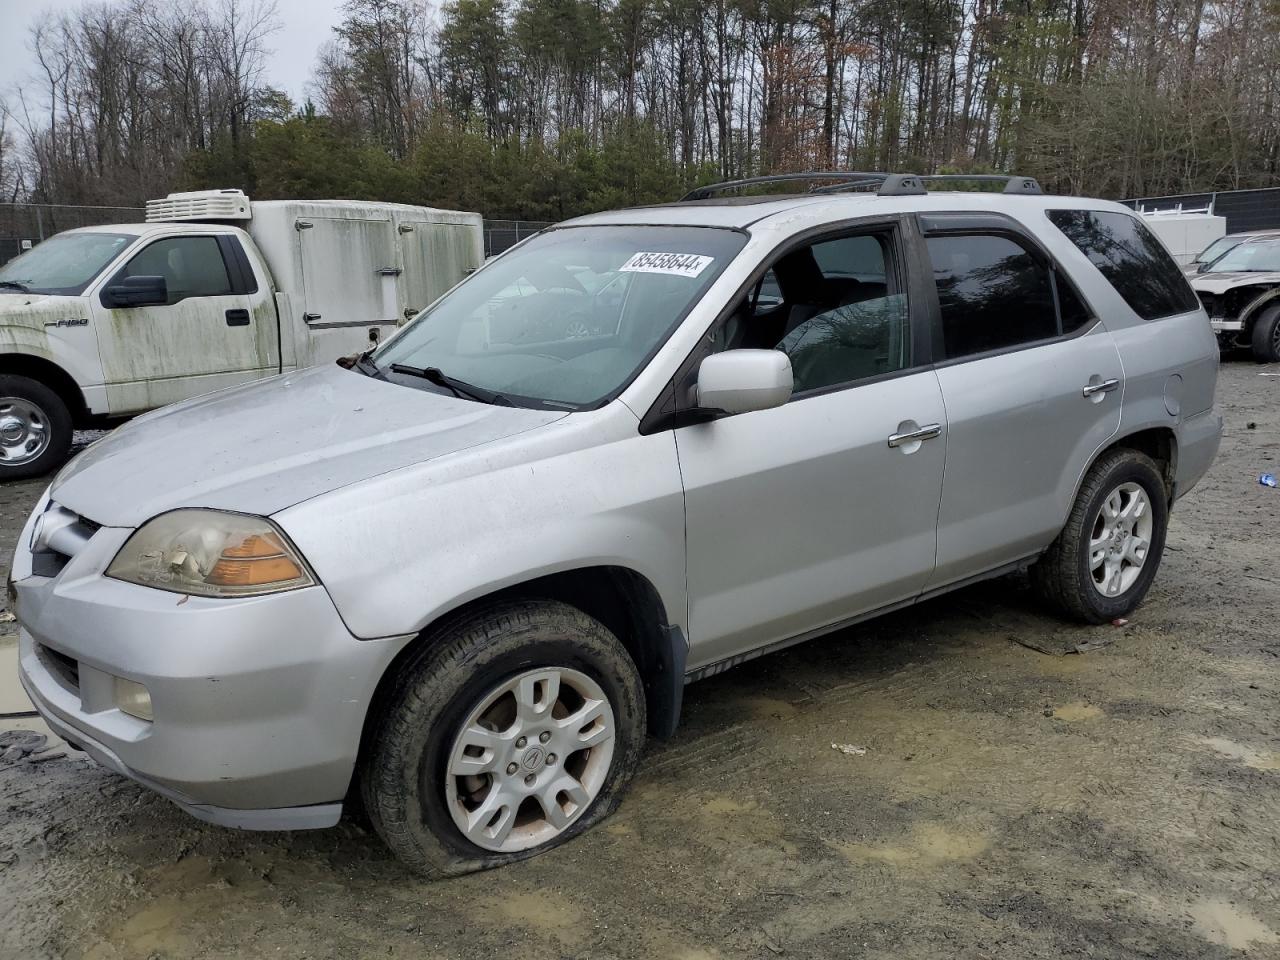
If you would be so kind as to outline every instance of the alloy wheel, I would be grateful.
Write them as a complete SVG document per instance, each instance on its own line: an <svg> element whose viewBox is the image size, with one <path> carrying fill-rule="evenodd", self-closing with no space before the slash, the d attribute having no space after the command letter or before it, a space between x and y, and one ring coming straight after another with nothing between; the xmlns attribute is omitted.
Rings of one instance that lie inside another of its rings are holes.
<svg viewBox="0 0 1280 960"><path fill-rule="evenodd" d="M1115 598L1126 592L1137 580L1146 562L1152 541L1154 524L1152 507L1146 490L1138 483L1126 482L1113 489L1104 500L1094 521L1089 546L1089 567L1092 584L1104 597Z"/></svg>
<svg viewBox="0 0 1280 960"><path fill-rule="evenodd" d="M547 842L561 834L586 811L602 787L609 772L615 745L615 720L613 710L602 688L588 675L565 667L532 669L503 681L482 697L463 722L449 752L446 770L446 804L456 826L471 842L487 850L506 853L529 849Z"/></svg>

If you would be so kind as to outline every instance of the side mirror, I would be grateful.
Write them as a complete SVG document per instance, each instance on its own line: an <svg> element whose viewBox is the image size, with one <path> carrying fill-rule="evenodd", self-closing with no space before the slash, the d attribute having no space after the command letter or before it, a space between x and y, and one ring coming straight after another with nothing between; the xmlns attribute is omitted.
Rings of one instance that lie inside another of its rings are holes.
<svg viewBox="0 0 1280 960"><path fill-rule="evenodd" d="M779 407L787 402L793 390L793 375L789 357L780 351L767 349L735 349L709 356L700 364L697 385L697 405L699 409L735 414Z"/></svg>
<svg viewBox="0 0 1280 960"><path fill-rule="evenodd" d="M125 308L168 304L167 282L163 276L135 276L124 278L121 282L110 285L103 292L104 306Z"/></svg>

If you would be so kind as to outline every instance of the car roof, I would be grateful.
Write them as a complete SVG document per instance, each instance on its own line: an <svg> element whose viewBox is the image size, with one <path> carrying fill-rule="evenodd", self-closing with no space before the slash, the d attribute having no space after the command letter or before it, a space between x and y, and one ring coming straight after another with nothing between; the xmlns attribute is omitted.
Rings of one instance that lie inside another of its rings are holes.
<svg viewBox="0 0 1280 960"><path fill-rule="evenodd" d="M832 220L918 212L964 211L1000 213L1016 216L1029 211L1062 208L1108 210L1134 215L1132 209L1110 201L1069 196L1008 194L986 191L938 191L920 195L882 196L872 192L774 195L722 198L666 203L607 211L576 218L558 224L557 228L585 226L630 225L698 226L742 229L801 210L809 211L820 204L829 207Z"/></svg>

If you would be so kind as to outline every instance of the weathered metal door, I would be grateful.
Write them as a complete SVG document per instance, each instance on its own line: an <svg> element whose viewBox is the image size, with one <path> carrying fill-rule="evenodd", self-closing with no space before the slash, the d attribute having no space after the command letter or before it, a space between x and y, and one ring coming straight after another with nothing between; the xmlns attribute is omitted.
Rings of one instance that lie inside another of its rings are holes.
<svg viewBox="0 0 1280 960"><path fill-rule="evenodd" d="M396 255L393 225L389 219L366 219L309 217L295 222L300 239L303 286L303 309L311 350L300 350L300 365L365 349L397 324L398 303L397 282L400 271Z"/></svg>
<svg viewBox="0 0 1280 960"><path fill-rule="evenodd" d="M469 224L420 221L405 221L400 224L398 234L404 271L402 278L403 302L403 318L408 319L430 304L482 263L476 252L476 228Z"/></svg>
<svg viewBox="0 0 1280 960"><path fill-rule="evenodd" d="M279 334L272 292L266 282L252 275L235 236L213 233L160 237L141 247L119 270L101 282L89 295L102 363L110 413L119 414L149 409L276 373L279 369ZM112 306L104 290L128 277L159 276L166 280L168 303L126 308Z"/></svg>

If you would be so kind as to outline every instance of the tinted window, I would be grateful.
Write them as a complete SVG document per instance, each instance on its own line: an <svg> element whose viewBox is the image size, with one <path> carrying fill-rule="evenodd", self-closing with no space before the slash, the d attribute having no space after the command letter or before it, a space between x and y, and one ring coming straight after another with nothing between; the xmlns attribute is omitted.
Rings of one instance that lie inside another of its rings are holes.
<svg viewBox="0 0 1280 960"><path fill-rule="evenodd" d="M1058 296L1058 305L1061 318L1061 332L1070 333L1082 327L1088 320L1092 319L1092 314L1069 281L1059 272L1055 271L1054 277L1055 285Z"/></svg>
<svg viewBox="0 0 1280 960"><path fill-rule="evenodd" d="M940 305L945 357L952 358L1006 348L1059 335L1059 326L1050 271L1021 246L1008 237L989 235L948 235L927 238Z"/></svg>
<svg viewBox="0 0 1280 960"><path fill-rule="evenodd" d="M1194 311L1200 306L1181 270L1165 248L1137 217L1121 213L1078 210L1054 210L1048 212L1049 219L1088 257L1124 300L1138 315L1148 320Z"/></svg>
<svg viewBox="0 0 1280 960"><path fill-rule="evenodd" d="M824 277L852 277L865 281L885 283L885 258L881 238L876 236L853 236L816 244L812 248L815 259Z"/></svg>
<svg viewBox="0 0 1280 960"><path fill-rule="evenodd" d="M789 253L777 267L788 304L782 337L775 346L791 359L796 394L901 370L910 364L910 326L906 298L898 289L889 267L890 234L846 236ZM804 267L809 261L817 266L816 276Z"/></svg>
<svg viewBox="0 0 1280 960"><path fill-rule="evenodd" d="M160 276L166 279L170 305L191 297L224 296L232 293L228 272L216 239L212 237L177 237L157 241L147 247L130 261L120 273L120 277L143 276Z"/></svg>

